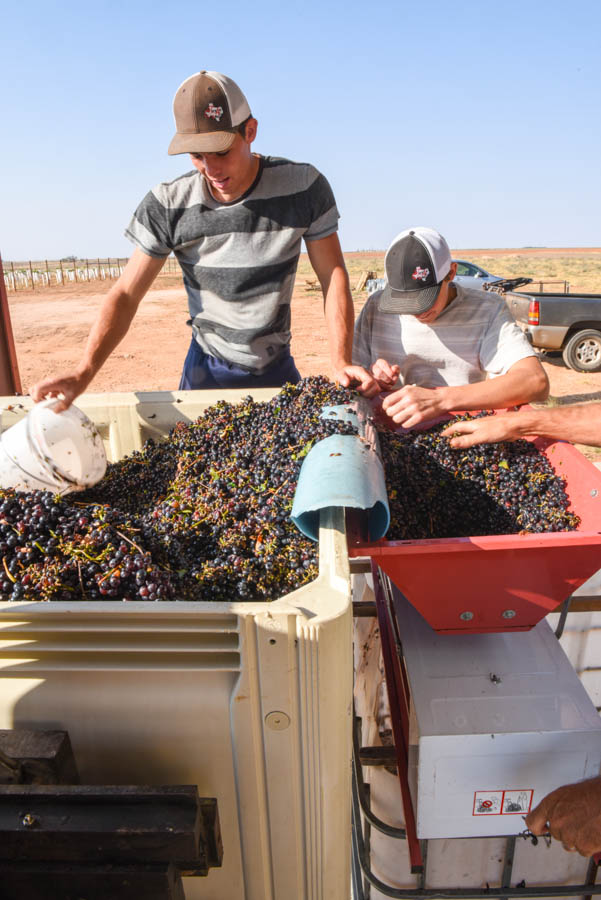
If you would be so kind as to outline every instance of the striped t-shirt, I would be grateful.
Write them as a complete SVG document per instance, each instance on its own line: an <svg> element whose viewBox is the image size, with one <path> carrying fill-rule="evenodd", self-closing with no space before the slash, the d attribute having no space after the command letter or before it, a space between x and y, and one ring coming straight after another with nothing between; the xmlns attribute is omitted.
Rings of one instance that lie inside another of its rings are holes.
<svg viewBox="0 0 601 900"><path fill-rule="evenodd" d="M260 157L259 171L253 184L241 197L231 203L221 203L213 197L203 176L194 170L170 182L161 183L148 193L136 211L125 233L145 253L154 257L166 257L173 251L180 264L188 297L190 320L195 338L206 353L254 372L260 372L284 354L289 346L291 321L290 304L302 239L309 241L324 238L336 231L339 216L332 191L326 179L312 165L271 157Z"/></svg>
<svg viewBox="0 0 601 900"><path fill-rule="evenodd" d="M503 374L518 361L529 356L535 356L535 352L512 317L503 298L496 294L462 287L456 284L457 295L432 324L421 323L414 315L397 315L380 312L378 301L383 291L377 291L370 296L357 319L354 336L353 361L368 368L380 357L400 366L399 384L415 384L426 387L453 386L478 382Z"/></svg>

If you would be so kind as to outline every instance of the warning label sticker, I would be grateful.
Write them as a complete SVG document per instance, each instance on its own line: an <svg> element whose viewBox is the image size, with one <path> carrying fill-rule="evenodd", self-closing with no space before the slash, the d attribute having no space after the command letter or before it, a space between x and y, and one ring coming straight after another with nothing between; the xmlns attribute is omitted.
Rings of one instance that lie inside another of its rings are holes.
<svg viewBox="0 0 601 900"><path fill-rule="evenodd" d="M533 789L517 789L510 790L476 791L474 795L473 815L492 815L525 814L529 812L532 803Z"/></svg>
<svg viewBox="0 0 601 900"><path fill-rule="evenodd" d="M524 814L529 812L531 807L533 792L532 790L510 790L503 793L502 814Z"/></svg>

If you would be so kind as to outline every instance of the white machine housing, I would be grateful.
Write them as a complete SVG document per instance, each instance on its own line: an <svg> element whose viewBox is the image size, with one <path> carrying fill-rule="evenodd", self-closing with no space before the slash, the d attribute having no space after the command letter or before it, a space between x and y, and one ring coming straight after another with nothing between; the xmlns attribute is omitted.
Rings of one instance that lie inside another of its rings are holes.
<svg viewBox="0 0 601 900"><path fill-rule="evenodd" d="M409 779L419 838L485 837L517 834L526 828L522 819L551 789L598 775L601 764L601 719L548 623L543 620L531 631L468 635L442 635L435 632L397 590L393 591L410 693L409 754Z"/></svg>

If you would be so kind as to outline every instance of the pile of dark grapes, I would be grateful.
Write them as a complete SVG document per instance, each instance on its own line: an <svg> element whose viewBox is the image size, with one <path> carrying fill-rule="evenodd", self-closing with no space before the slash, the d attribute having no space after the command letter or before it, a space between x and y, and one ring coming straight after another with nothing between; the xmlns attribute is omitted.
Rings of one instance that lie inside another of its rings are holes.
<svg viewBox="0 0 601 900"><path fill-rule="evenodd" d="M250 396L237 405L219 402L193 424L179 423L162 443L148 442L140 452L109 466L105 478L93 489L61 498L45 492L23 493L0 489L0 600L273 600L316 578L318 546L300 533L288 518L302 461L314 443L334 433L355 433L352 425L320 416L323 406L349 403L355 395L318 376L287 386L269 402L255 403Z"/></svg>
<svg viewBox="0 0 601 900"><path fill-rule="evenodd" d="M391 524L386 540L402 540L576 530L579 518L568 511L569 503L563 478L556 475L546 456L529 441L523 440L487 445L482 444L466 450L453 450L440 432L451 423L446 422L423 431L412 431L400 434L378 429L391 512ZM468 414L454 420L471 418Z"/></svg>
<svg viewBox="0 0 601 900"><path fill-rule="evenodd" d="M350 404L356 395L317 376L286 387L269 402L256 403L249 397L234 405L221 400L194 423L179 423L163 442L148 441L142 450L108 467L106 477L92 490L62 497L39 491L28 493L0 489L0 600L272 600L316 578L318 546L298 532L289 517L302 460L316 442L334 433L355 434L353 424L319 416L324 406ZM563 479L554 473L546 457L529 441L477 446L469 450L454 451L440 433L447 423L425 430L400 434L378 429L392 517L387 540L398 540L574 530L580 520L570 512Z"/></svg>

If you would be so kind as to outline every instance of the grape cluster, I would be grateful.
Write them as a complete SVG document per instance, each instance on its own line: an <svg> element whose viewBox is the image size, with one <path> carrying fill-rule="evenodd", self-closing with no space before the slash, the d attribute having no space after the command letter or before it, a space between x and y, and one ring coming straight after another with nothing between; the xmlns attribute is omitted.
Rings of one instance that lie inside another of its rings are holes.
<svg viewBox="0 0 601 900"><path fill-rule="evenodd" d="M137 599L136 595L153 599L172 599L172 590L165 572L153 559L149 549L143 550L136 542L137 530L128 519L117 511L103 506L68 502L42 490L29 493L0 490L0 555L2 562L0 573L0 598L4 600L37 599L41 600L108 599Z"/></svg>
<svg viewBox="0 0 601 900"><path fill-rule="evenodd" d="M440 432L451 423L446 422L425 430L396 433L378 428L391 514L391 526L386 536L388 540L399 540L565 531L576 530L580 519L570 511L563 478L556 475L548 459L532 442L524 440L487 445L481 444L466 450L453 450ZM468 414L453 421L471 418Z"/></svg>
<svg viewBox="0 0 601 900"><path fill-rule="evenodd" d="M142 450L109 467L104 480L92 490L62 498L43 492L23 493L0 489L0 600L268 600L278 598L317 577L317 545L299 533L288 517L302 461L315 442L335 433L355 433L352 425L320 416L323 406L349 403L355 395L318 376L285 387L270 401L256 404L250 396L237 405L220 401L194 423L178 423L164 442L148 441Z"/></svg>

